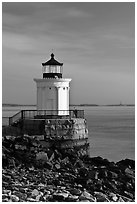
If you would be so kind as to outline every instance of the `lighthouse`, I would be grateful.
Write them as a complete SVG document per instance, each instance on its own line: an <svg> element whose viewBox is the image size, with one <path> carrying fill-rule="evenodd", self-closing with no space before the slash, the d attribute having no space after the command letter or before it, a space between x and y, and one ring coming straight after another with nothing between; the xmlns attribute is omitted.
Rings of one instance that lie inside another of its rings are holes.
<svg viewBox="0 0 137 204"><path fill-rule="evenodd" d="M69 110L69 99L70 85L71 79L67 78L63 78L63 63L58 62L55 58L52 52L51 57L48 61L42 63L42 78L35 78L34 81L36 82L37 92L37 108L33 110L22 110L17 113L9 118L9 125L15 127L19 130L21 135L27 135L28 137L35 136L45 151L48 149L56 149L62 151L67 150L76 151L80 155L87 155L89 151L88 132L87 123L84 117L84 110L77 110L75 109Z"/></svg>
<svg viewBox="0 0 137 204"><path fill-rule="evenodd" d="M69 86L71 79L65 78L62 77L63 73L63 63L61 63L56 60L55 59L53 52L51 55L51 59L46 62L43 62L42 65L42 78L40 79L36 79L35 77L34 81L36 82L37 90L37 110L45 110L48 112L45 114L50 115L57 115L61 116L65 115L69 115L69 94L70 86Z"/></svg>

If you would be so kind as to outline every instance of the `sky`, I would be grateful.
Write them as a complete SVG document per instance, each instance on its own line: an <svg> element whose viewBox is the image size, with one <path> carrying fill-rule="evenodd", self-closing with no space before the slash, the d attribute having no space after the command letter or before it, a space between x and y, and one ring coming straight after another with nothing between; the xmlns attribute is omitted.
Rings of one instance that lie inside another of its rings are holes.
<svg viewBox="0 0 137 204"><path fill-rule="evenodd" d="M70 86L70 104L80 104L84 103L104 105L105 104L134 104L135 98L135 17L135 2L57 2L3 2L2 5L2 103L36 104L36 84L33 79L36 78L42 78L42 68L41 63L48 61L52 52L55 54L55 59L63 64L63 77L72 79Z"/></svg>

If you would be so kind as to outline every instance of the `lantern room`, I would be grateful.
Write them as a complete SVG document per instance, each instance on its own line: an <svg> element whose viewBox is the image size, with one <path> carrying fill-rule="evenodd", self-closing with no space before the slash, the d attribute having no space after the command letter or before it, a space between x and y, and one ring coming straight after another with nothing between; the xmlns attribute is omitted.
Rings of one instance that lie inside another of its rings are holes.
<svg viewBox="0 0 137 204"><path fill-rule="evenodd" d="M43 78L62 78L63 68L63 63L61 63L54 59L54 55L52 52L51 57L52 58L48 61L44 63L42 63L42 69L43 67L42 73L43 71Z"/></svg>

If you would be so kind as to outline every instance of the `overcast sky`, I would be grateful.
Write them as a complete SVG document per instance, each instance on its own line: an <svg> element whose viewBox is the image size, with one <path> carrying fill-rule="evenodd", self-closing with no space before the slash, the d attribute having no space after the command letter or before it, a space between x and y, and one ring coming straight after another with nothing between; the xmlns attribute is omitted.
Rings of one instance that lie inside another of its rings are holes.
<svg viewBox="0 0 137 204"><path fill-rule="evenodd" d="M83 3L65 2L47 3L49 2L38 3L30 2L18 3L4 2L2 5L2 41L3 45L2 56L2 77L3 81L2 94L3 103L36 104L36 85L32 78L42 78L42 72L41 63L50 59L51 52L54 52L57 61L64 63L63 70L63 77L68 78L72 78L70 93L70 100L71 104L89 103L104 104L134 103L135 95L135 81L134 44L134 3L130 2L114 2L105 3L95 2Z"/></svg>

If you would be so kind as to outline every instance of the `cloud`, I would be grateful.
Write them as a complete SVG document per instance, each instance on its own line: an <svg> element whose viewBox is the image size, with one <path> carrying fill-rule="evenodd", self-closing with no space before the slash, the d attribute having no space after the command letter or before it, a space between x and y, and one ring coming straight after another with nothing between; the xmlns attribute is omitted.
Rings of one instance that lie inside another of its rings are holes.
<svg viewBox="0 0 137 204"><path fill-rule="evenodd" d="M72 8L74 9L68 10L66 12L66 17L75 18L82 18L89 17L89 14L80 10L76 9ZM91 17L91 16L90 15L90 17Z"/></svg>
<svg viewBox="0 0 137 204"><path fill-rule="evenodd" d="M2 5L3 13L9 14L13 15L17 17L20 16L18 17L23 16L31 16L33 14L37 11L37 6L34 6L38 4L37 3L23 2L3 2Z"/></svg>
<svg viewBox="0 0 137 204"><path fill-rule="evenodd" d="M96 89L98 92L98 99L101 101L109 99L110 95L104 94L104 99L101 95L101 86L95 88L100 80L103 84L106 80L105 86L109 86L110 81L106 78L114 79L114 83L117 78L120 85L120 76L124 75L123 82L127 88L126 81L127 77L132 84L134 72L134 6L129 3L118 3L80 2L49 2L38 3L30 2L16 3L3 2L3 8L2 28L3 30L3 73L4 87L8 88L7 83L11 85L13 80L17 78L20 79L26 77L26 86L30 86L29 78L40 76L41 78L41 63L49 59L53 48L57 60L64 63L64 76L73 78L74 90L71 91L76 93L79 86L84 92L84 97L92 100L92 95L96 96ZM83 97L79 91L77 97L73 93L73 99L80 101ZM18 80L13 84L22 90L22 84L18 84ZM88 86L92 88L92 94L87 95ZM123 86L120 93L121 94L123 89L123 97L125 97L125 91ZM134 87L129 84L130 88ZM5 93L11 91L3 91ZM104 79L101 81L101 76ZM119 94L118 88L116 91ZM82 86L81 81L83 81Z"/></svg>
<svg viewBox="0 0 137 204"><path fill-rule="evenodd" d="M34 46L33 48L33 43L32 43L30 38L24 35L6 32L3 32L3 49L11 49L13 52L13 50L19 52L25 52L29 50L33 50Z"/></svg>

